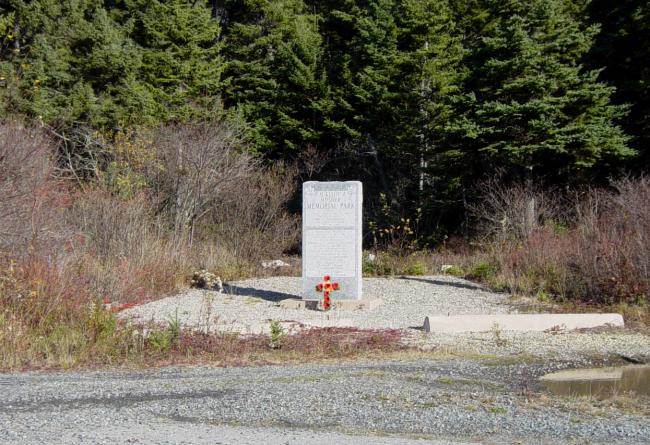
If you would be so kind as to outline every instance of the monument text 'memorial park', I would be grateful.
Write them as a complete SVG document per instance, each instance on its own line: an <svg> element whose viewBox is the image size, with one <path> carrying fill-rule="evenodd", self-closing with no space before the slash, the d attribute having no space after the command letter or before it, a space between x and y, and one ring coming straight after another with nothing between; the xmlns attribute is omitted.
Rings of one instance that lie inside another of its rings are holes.
<svg viewBox="0 0 650 445"><path fill-rule="evenodd" d="M303 183L302 226L302 296L304 300L317 300L322 298L325 289L331 290L331 300L360 300L362 295L362 183L358 181L332 182L321 182L311 181Z"/></svg>

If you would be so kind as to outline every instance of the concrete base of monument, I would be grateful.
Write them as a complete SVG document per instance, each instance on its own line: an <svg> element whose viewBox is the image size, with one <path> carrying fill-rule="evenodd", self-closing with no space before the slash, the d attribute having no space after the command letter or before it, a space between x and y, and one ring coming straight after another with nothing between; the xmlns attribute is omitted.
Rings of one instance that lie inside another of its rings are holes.
<svg viewBox="0 0 650 445"><path fill-rule="evenodd" d="M478 315L434 316L425 317L423 328L424 332L452 333L471 332L486 332L494 330L526 332L539 332L553 330L569 330L593 328L606 326L615 327L624 327L624 321L620 314L608 313L606 314L512 314Z"/></svg>
<svg viewBox="0 0 650 445"><path fill-rule="evenodd" d="M383 301L380 299L365 298L367 299L353 300L331 300L331 310L346 310L350 311L363 310L372 310L382 305ZM305 309L312 310L318 310L319 304L322 300L310 300L294 298L289 298L280 301L279 306L284 309L295 310Z"/></svg>

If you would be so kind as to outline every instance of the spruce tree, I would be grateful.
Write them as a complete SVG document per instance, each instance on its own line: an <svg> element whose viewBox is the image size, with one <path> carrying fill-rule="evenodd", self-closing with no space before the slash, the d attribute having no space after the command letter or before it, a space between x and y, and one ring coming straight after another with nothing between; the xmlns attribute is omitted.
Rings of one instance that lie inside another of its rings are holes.
<svg viewBox="0 0 650 445"><path fill-rule="evenodd" d="M183 120L209 117L220 110L220 94L222 86L222 72L224 64L220 51L221 26L218 20L212 17L212 12L207 4L185 0L125 0L124 7L111 11L129 32L129 36L140 51L141 62L133 74L125 79L119 101L127 115L136 115L144 109L151 123L156 121Z"/></svg>
<svg viewBox="0 0 650 445"><path fill-rule="evenodd" d="M119 125L140 124L153 124L171 119L180 120L209 115L219 97L221 62L218 42L220 26L207 6L184 0L161 1L127 0L110 5L100 0L57 1L53 0L10 0L0 5L0 30L9 44L0 49L0 75L5 86L0 94L5 112L23 113L61 127L87 125L101 129L112 129Z"/></svg>
<svg viewBox="0 0 650 445"><path fill-rule="evenodd" d="M299 150L319 143L322 129L323 99L326 93L325 81L318 69L318 63L322 55L321 38L318 32L317 16L307 12L303 0L257 0L251 1L227 0L224 7L226 19L224 46L224 53L228 60L224 74L225 83L224 98L227 106L237 108L251 123L251 136L256 149L272 158L296 156Z"/></svg>
<svg viewBox="0 0 650 445"><path fill-rule="evenodd" d="M394 17L396 2L392 0L351 1L347 0L312 1L311 5L322 17L321 32L326 45L323 66L326 73L330 90L329 101L331 106L325 122L329 138L340 144L351 141L373 145L378 135L394 117L390 109L390 91L391 77L395 71L393 64L396 55L397 35L397 28Z"/></svg>
<svg viewBox="0 0 650 445"><path fill-rule="evenodd" d="M94 0L81 0L77 2L60 2L52 0L41 0L33 1L13 0L3 5L1 14L5 23L5 40L12 43L3 47L0 62L5 85L3 101L7 111L25 113L49 122L69 123L80 122L100 124L104 121L103 112L112 109L110 91L115 74L120 78L123 72L131 69L137 59L121 31L108 19L100 1Z"/></svg>
<svg viewBox="0 0 650 445"><path fill-rule="evenodd" d="M413 182L412 190L417 190L419 204L427 200L423 197L433 195L431 188L436 186L438 161L436 157L437 147L443 140L445 123L453 117L452 99L458 95L463 73L461 63L463 52L458 33L447 2L443 0L402 0L395 13L398 29L398 36L396 56L393 63L395 67L391 89L394 93L393 113L397 124L392 133L396 137L388 142L386 150L395 159L411 160L406 167Z"/></svg>
<svg viewBox="0 0 650 445"><path fill-rule="evenodd" d="M562 0L486 0L481 2L480 17L473 25L480 23L479 31L465 34L471 37L465 41L469 51L465 63L470 71L465 87L466 93L458 105L460 118L449 126L449 137L440 154L453 153L459 175L469 179L500 169L515 176L540 176L563 181L585 179L585 175L635 154L626 144L627 138L616 122L625 115L625 108L611 103L612 87L598 81L598 70L586 70L580 62L592 45L597 28L585 26L576 18L575 6L569 6Z"/></svg>
<svg viewBox="0 0 650 445"><path fill-rule="evenodd" d="M631 104L630 112L623 122L624 128L634 137L630 144L638 150L641 156L641 162L635 160L632 166L637 169L647 169L650 165L650 62L650 3L646 0L626 0L614 2L601 0L597 0L590 3L588 11L591 22L600 28L594 44L588 56L589 65L595 68L604 67L599 78L609 82L617 88L613 99L620 104Z"/></svg>
<svg viewBox="0 0 650 445"><path fill-rule="evenodd" d="M388 201L368 200L369 218L373 218L373 213L385 213L387 203L394 218L423 216L431 220L434 196L431 188L438 187L436 148L442 139L444 123L450 117L452 97L458 94L461 71L462 50L447 0L384 0L360 1L328 0L313 3L323 18L321 29L326 45L324 61L330 87L331 112L327 117L327 127L332 141L350 148L337 155L347 156L347 162L338 162L345 174L366 179L368 194L375 198L383 194Z"/></svg>

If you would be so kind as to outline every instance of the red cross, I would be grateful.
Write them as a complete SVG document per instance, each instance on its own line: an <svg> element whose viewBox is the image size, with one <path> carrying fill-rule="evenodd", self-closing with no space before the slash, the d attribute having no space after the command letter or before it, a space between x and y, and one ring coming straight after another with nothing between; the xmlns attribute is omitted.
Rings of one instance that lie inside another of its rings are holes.
<svg viewBox="0 0 650 445"><path fill-rule="evenodd" d="M330 298L330 292L339 290L339 282L331 282L331 278L330 275L325 275L322 281L316 285L316 292L323 292L323 310L329 310L331 305Z"/></svg>

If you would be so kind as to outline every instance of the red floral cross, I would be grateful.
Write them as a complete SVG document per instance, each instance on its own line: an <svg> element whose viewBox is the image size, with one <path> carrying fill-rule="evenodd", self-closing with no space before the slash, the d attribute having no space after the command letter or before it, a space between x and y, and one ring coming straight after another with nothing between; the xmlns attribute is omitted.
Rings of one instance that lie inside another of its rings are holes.
<svg viewBox="0 0 650 445"><path fill-rule="evenodd" d="M329 310L331 305L330 296L330 292L339 290L339 282L331 282L331 278L330 275L324 275L323 280L316 285L316 292L323 292L323 310Z"/></svg>

